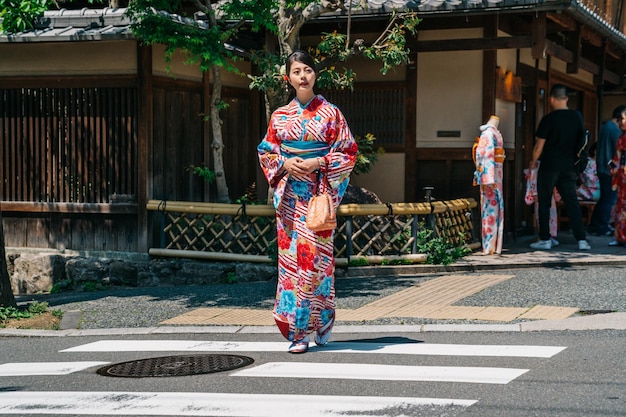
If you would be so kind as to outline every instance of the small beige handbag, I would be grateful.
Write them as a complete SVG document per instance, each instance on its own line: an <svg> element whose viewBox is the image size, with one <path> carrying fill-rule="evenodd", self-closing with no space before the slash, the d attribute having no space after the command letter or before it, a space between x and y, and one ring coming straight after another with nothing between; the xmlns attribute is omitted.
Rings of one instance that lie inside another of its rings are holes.
<svg viewBox="0 0 626 417"><path fill-rule="evenodd" d="M332 230L337 227L336 213L334 207L331 195L327 192L319 193L319 184L315 194L308 203L308 209L306 219L306 224L309 229L315 232ZM321 182L321 177L319 183Z"/></svg>

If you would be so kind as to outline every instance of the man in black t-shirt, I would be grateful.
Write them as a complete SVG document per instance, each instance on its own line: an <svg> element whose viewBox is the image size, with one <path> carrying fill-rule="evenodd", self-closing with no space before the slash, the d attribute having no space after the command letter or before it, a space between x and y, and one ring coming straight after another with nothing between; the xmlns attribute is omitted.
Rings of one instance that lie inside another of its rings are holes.
<svg viewBox="0 0 626 417"><path fill-rule="evenodd" d="M536 168L540 159L537 180L539 228L539 241L533 243L529 246L535 249L550 250L553 245L550 238L549 223L551 200L555 186L564 204L574 236L578 242L578 250L590 250L590 246L587 241L580 208L576 193L576 173L574 168L577 146L584 133L584 129L580 115L576 111L568 109L567 104L568 99L566 86L556 83L552 88L550 94L550 103L553 111L543 117L540 122L535 135L536 139L529 168Z"/></svg>

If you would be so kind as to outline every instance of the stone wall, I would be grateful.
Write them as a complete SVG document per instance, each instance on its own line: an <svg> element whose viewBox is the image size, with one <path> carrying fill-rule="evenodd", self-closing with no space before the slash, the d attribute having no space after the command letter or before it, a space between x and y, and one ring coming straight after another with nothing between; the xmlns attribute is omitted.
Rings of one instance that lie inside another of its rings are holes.
<svg viewBox="0 0 626 417"><path fill-rule="evenodd" d="M41 250L18 248L7 248L8 268L14 294L25 294L46 293L52 291L85 291L103 289L115 286L144 287L187 285L265 281L275 279L277 274L277 266L268 264L233 262L218 262L171 258L153 258L146 254L118 252L84 252Z"/></svg>

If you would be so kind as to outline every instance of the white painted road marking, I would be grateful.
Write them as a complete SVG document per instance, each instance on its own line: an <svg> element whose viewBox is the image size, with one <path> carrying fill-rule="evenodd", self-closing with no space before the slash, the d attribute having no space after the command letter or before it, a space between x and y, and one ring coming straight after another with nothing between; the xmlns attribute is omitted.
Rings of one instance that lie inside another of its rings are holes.
<svg viewBox="0 0 626 417"><path fill-rule="evenodd" d="M420 415L436 406L468 407L478 400L465 399L314 395L178 392L94 392L78 391L58 392L32 391L0 391L0 416L41 414L62 415L177 416L293 417L295 409L300 416L321 417L359 416L368 417L398 415ZM507 384L526 373L528 369L484 367L409 366L359 363L327 363L274 362L235 371L228 375L238 377L299 378L306 374L309 378L396 381L413 381L492 384ZM550 358L567 348L555 346L430 344L426 343L376 343L371 341L365 342L333 342L323 347L311 346L311 354L306 359L321 359L318 353L387 354L457 356ZM191 341L185 340L103 340L66 349L60 352L285 352L290 342ZM38 363L13 363L0 365L0 376L45 375L62 375L80 371L109 362L42 362Z"/></svg>
<svg viewBox="0 0 626 417"><path fill-rule="evenodd" d="M0 393L0 415L22 414L85 415L170 416L203 416L290 417L297 416L326 417L364 416L371 417L387 417L391 415L418 415L421 407L454 405L466 407L478 402L475 400L390 397L296 395L209 393L120 392L61 392L5 391Z"/></svg>
<svg viewBox="0 0 626 417"><path fill-rule="evenodd" d="M383 354L391 354L453 356L510 357L524 357L549 358L563 351L567 347L553 346L497 345L470 345L415 343L388 343L332 342L323 347L312 346L309 351L316 352ZM248 342L226 341L196 341L174 340L104 340L82 345L60 351L63 352L102 352L141 351L146 352L153 351L209 351L232 352L286 352L290 342Z"/></svg>
<svg viewBox="0 0 626 417"><path fill-rule="evenodd" d="M232 376L263 377L301 378L304 374L307 378L377 380L449 382L497 384L507 384L530 370L526 369L485 367L457 367L435 366L410 366L352 363L319 363L271 362L254 367L234 372Z"/></svg>
<svg viewBox="0 0 626 417"><path fill-rule="evenodd" d="M0 364L0 377L13 376L25 376L48 375L65 375L93 367L107 364L110 362L86 362L56 362L10 363Z"/></svg>

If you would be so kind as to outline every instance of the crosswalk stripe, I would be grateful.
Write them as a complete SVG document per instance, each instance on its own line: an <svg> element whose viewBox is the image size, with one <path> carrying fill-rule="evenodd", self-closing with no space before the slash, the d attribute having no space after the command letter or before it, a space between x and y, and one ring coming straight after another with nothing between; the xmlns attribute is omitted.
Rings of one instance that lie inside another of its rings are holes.
<svg viewBox="0 0 626 417"><path fill-rule="evenodd" d="M110 362L93 362L85 361L83 362L45 362L23 363L19 362L0 364L0 377L13 376L25 376L48 375L64 375L90 368L96 366L107 365Z"/></svg>
<svg viewBox="0 0 626 417"><path fill-rule="evenodd" d="M332 342L323 347L312 346L310 351L315 352L387 354L465 356L549 358L567 348L558 346L504 345L481 345L410 343ZM215 351L238 352L274 352L279 351L286 352L290 342L250 342L228 341L197 341L175 340L103 340L62 350L60 352L77 352L166 351Z"/></svg>
<svg viewBox="0 0 626 417"><path fill-rule="evenodd" d="M62 392L25 391L9 392L0 392L0 415L22 414L87 415L180 416L205 416L292 417L296 414L300 416L331 417L354 416L383 417L400 413L404 415L417 415L426 407L452 405L466 407L478 402L474 400L397 397L336 396L310 395L239 394L225 393L176 393L154 392L86 392L72 391Z"/></svg>
<svg viewBox="0 0 626 417"><path fill-rule="evenodd" d="M527 369L504 368L486 367L457 367L435 366L408 366L354 363L314 363L270 362L251 368L240 370L230 375L249 377L268 377L301 378L304 374L308 378L337 379L381 380L477 383L492 384L507 384L530 370Z"/></svg>

